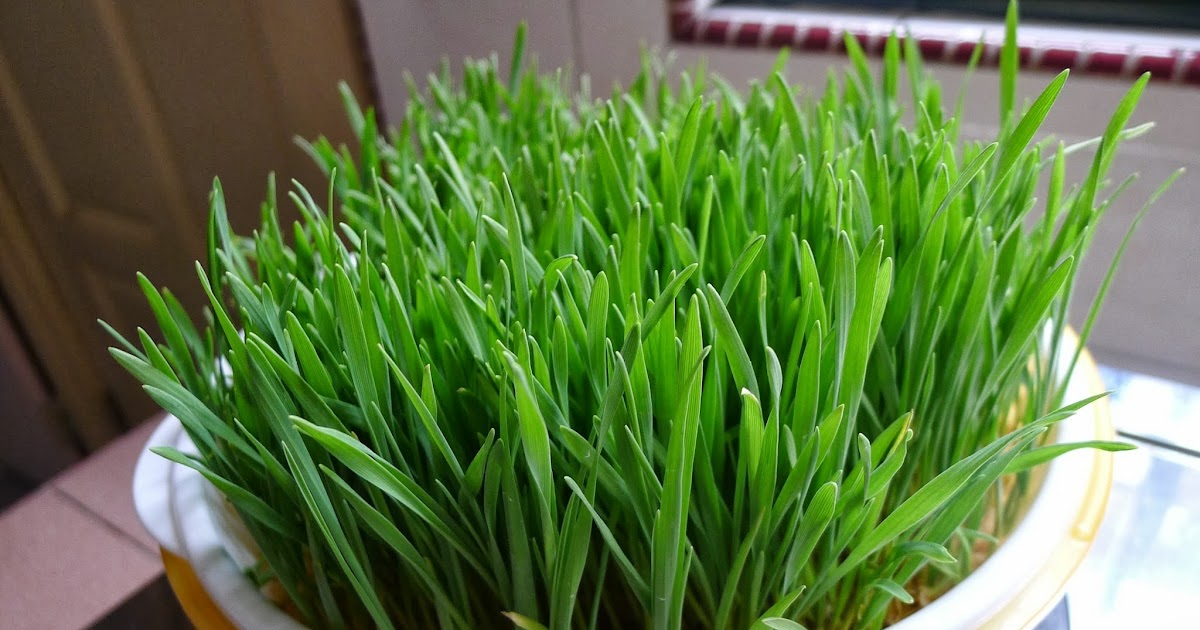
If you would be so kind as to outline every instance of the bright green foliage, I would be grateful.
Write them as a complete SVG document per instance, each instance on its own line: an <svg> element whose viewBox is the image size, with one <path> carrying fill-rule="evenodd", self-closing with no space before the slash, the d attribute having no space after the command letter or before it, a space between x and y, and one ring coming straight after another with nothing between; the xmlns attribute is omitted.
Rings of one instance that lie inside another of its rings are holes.
<svg viewBox="0 0 1200 630"><path fill-rule="evenodd" d="M219 186L214 187L209 261L197 271L210 299L210 324L195 326L169 295L141 282L162 327L161 345L139 330L141 348L125 342L112 353L186 426L201 455L162 454L197 468L231 499L262 548L265 574L279 580L310 625L319 627L726 628L878 628L916 579L939 589L968 571L964 547L1011 527L1024 482L1001 494L997 480L1060 453L1035 449L1044 430L1070 413L1048 368L1063 333L1072 279L1104 209L1107 171L1124 129L1146 78L1135 84L1100 143L1086 181L1065 185L1063 162L1076 148L1033 139L1067 76L1060 75L1026 108L1012 102L1015 63L1005 62L1004 126L993 144L963 140L912 46L889 40L883 76L876 79L851 38L852 70L831 77L823 95L793 87L778 73L740 93L702 70L671 80L649 57L631 86L599 101L522 61L520 34L511 72L502 77L495 60L468 62L458 83L445 70L411 93L410 107L390 137L345 94L358 154L322 140L304 146L332 178L329 201L320 205L299 185L288 196L304 217L289 229L279 224L273 182L258 231L248 239L231 234ZM1005 421L1021 390L1028 394L1020 418Z"/></svg>

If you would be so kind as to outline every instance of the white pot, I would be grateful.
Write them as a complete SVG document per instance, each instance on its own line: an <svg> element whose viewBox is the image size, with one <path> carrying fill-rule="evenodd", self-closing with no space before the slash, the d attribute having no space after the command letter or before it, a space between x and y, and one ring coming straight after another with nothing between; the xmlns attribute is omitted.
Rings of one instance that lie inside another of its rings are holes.
<svg viewBox="0 0 1200 630"><path fill-rule="evenodd" d="M212 486L198 472L167 460L149 451L152 446L170 446L188 454L196 454L196 448L176 417L168 415L151 435L136 465L133 482L135 508L142 523L163 549L187 561L201 584L216 605L235 626L247 630L303 630L304 626L290 617L262 594L244 571L254 561L239 544L227 544L234 539L217 526L226 522L213 499L218 494L209 490Z"/></svg>
<svg viewBox="0 0 1200 630"><path fill-rule="evenodd" d="M968 630L1000 628L1033 628L1056 605L1067 582L1091 546L1106 507L1111 486L1112 453L1080 449L1051 461L1039 492L1019 525L1006 541L968 578L916 613L890 627L894 630ZM253 559L228 531L226 521L206 489L211 486L196 472L144 450L136 465L133 487L136 510L145 527L164 549L188 561L213 601L237 627L256 630L297 630L303 627L263 596L243 571ZM1101 399L1058 424L1055 442L1070 442L1111 439L1114 435L1106 401ZM1067 388L1065 400L1074 401L1104 391L1096 366L1085 351ZM190 454L196 451L176 417L168 416L151 436L146 447L168 445Z"/></svg>
<svg viewBox="0 0 1200 630"><path fill-rule="evenodd" d="M1033 629L1059 602L1067 583L1091 547L1107 506L1112 483L1112 453L1082 448L1051 460L1037 495L1017 527L986 561L963 581L914 614L891 626L890 630L964 630ZM1106 399L1099 399L1058 424L1053 442L1062 443L1113 439L1115 435ZM1091 354L1084 350L1063 397L1069 403L1106 391ZM1069 357L1077 345L1073 333L1064 340L1062 355Z"/></svg>

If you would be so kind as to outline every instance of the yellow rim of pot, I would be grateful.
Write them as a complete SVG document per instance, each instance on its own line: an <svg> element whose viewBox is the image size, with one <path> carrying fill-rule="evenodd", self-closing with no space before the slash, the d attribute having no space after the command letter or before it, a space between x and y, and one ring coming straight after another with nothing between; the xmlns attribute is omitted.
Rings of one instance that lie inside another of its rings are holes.
<svg viewBox="0 0 1200 630"><path fill-rule="evenodd" d="M1036 574L1013 600L981 627L988 630L1029 629L1034 627L1058 602L1069 580L1083 560L1094 542L1109 499L1112 476L1112 453L1096 450L1092 454L1092 473L1083 502L1066 539L1062 541ZM161 552L167 577L187 617L198 630L236 630L235 626L225 616L206 591L188 561L164 549ZM1096 440L1112 440L1115 436L1107 399L1100 399L1092 404ZM1076 370L1077 377L1087 378L1089 391L1099 392L1105 390L1091 353L1084 349L1080 355Z"/></svg>
<svg viewBox="0 0 1200 630"><path fill-rule="evenodd" d="M217 604L213 601L189 563L183 558L165 549L160 549L166 576L186 616L197 630L237 630L235 625L228 620Z"/></svg>

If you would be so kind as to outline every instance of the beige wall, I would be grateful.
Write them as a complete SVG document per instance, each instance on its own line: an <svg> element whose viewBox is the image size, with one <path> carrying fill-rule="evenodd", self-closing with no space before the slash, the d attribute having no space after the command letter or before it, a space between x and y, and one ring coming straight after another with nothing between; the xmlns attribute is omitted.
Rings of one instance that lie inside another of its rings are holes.
<svg viewBox="0 0 1200 630"><path fill-rule="evenodd" d="M506 67L517 24L523 19L529 24L527 52L537 56L542 68L574 67L573 0L461 0L454 2L439 0L359 0L365 31L378 86L381 108L386 119L395 121L403 114L407 91L403 76L408 71L422 83L425 76L436 69L441 59L448 58L456 68L465 57L477 58L498 52L502 67Z"/></svg>
<svg viewBox="0 0 1200 630"><path fill-rule="evenodd" d="M1158 126L1148 135L1126 145L1114 166L1114 177L1140 171L1141 177L1110 212L1083 267L1076 304L1076 321L1086 309L1130 221L1156 186L1180 166L1191 170L1158 203L1134 238L1093 335L1092 348L1101 359L1115 365L1200 384L1200 332L1196 325L1200 308L1200 174L1200 88L1151 83L1133 122L1156 121ZM420 75L432 68L442 53L454 59L495 50L507 51L516 23L524 17L530 21L530 50L539 54L545 66L571 63L589 74L597 93L636 72L640 43L674 52L683 66L706 56L711 67L736 83L766 75L775 55L771 52L668 44L665 0L467 0L448 10L445 3L432 0L362 0L368 36L384 108L397 113L405 103L400 71L407 68ZM1099 135L1128 84L1123 80L1077 74L1070 79L1044 129L1070 142ZM994 133L998 87L994 70L980 70L973 81L965 116L971 132L985 138ZM795 54L788 69L794 80L820 85L829 64L844 64L844 58L825 54ZM1021 95L1032 99L1053 76L1031 71L1020 82ZM934 68L950 90L956 90L963 67L947 65ZM1080 177L1087 164L1086 156L1076 161L1075 177Z"/></svg>

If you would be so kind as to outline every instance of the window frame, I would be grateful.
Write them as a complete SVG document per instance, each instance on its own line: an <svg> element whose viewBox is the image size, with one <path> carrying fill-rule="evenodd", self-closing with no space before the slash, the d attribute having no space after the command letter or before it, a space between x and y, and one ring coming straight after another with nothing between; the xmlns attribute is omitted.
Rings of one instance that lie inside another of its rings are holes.
<svg viewBox="0 0 1200 630"><path fill-rule="evenodd" d="M979 65L997 66L1004 28L1000 20L905 16L880 12L874 13L761 6L718 5L712 0L668 0L668 32L672 43L758 49L789 47L802 51L845 53L844 34L854 36L868 55L881 56L886 38L893 30L914 37L926 60L966 64L978 42L983 41L984 49ZM1077 26L1023 25L1019 39L1021 67L1054 72L1069 68L1072 72L1131 78L1148 72L1154 80L1200 86L1200 35L1167 33L1103 26Z"/></svg>

